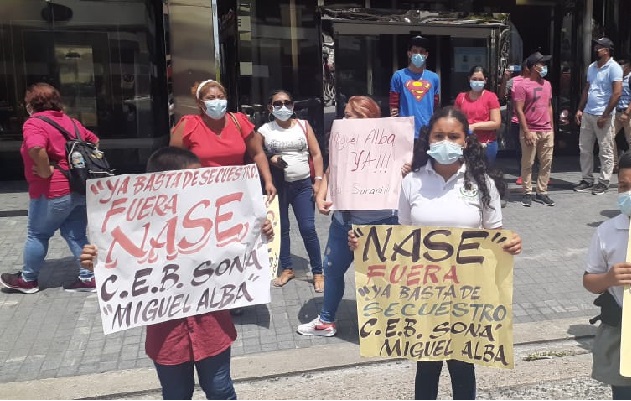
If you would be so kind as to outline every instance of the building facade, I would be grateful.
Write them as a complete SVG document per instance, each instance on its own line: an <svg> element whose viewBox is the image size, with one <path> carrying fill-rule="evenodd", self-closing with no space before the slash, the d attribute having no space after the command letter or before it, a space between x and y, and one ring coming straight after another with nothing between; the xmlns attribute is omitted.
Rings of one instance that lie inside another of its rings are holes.
<svg viewBox="0 0 631 401"><path fill-rule="evenodd" d="M256 123L263 123L268 94L279 87L290 91L298 102L299 115L310 119L321 139L347 97L367 93L382 103L385 112L390 74L406 65L406 43L411 34L421 33L432 41L428 66L442 76L441 103L450 104L458 92L467 88L466 69L474 63L492 68L494 88L504 68L517 64L535 49L553 55L549 77L554 90L559 129L557 149L576 152L576 131L571 118L577 106L586 67L591 60L591 39L606 35L616 42L616 55L630 54L631 28L624 16L631 15L631 2L620 0L372 0L341 1L313 0L52 0L4 0L0 2L0 179L21 178L22 163L18 151L21 141L21 127L27 116L22 100L27 85L44 80L60 88L68 113L98 134L111 162L124 171L139 171L152 150L167 143L170 126L182 115L197 110L189 89L195 81L211 78L220 80L228 90L230 109L247 112Z"/></svg>

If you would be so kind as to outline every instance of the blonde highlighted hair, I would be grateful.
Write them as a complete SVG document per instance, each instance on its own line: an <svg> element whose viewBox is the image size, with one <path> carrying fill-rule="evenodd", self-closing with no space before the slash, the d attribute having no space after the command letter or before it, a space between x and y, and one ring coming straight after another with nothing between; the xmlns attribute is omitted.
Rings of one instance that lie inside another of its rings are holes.
<svg viewBox="0 0 631 401"><path fill-rule="evenodd" d="M213 80L208 80L206 81L196 81L191 88L191 95L196 99L194 100L199 100L204 97L209 90L214 87L218 89L223 92L224 96L228 96L225 87L220 83Z"/></svg>
<svg viewBox="0 0 631 401"><path fill-rule="evenodd" d="M363 118L377 118L381 117L381 110L378 104L371 98L367 96L353 96L349 98L348 103L347 103L353 111L355 113L359 115Z"/></svg>

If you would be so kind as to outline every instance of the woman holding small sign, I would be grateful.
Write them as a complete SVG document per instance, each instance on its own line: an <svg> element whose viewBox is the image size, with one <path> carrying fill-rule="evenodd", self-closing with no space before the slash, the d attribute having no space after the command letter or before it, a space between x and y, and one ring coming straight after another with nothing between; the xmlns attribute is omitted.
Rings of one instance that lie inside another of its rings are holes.
<svg viewBox="0 0 631 401"><path fill-rule="evenodd" d="M410 226L431 226L469 228L499 229L503 226L499 195L492 180L488 174L485 160L484 149L475 135L468 135L469 127L466 115L451 107L447 107L435 112L427 128L423 129L414 149L412 171L403 179L398 212L399 224ZM451 376L454 399L474 399L476 394L474 364L448 359L447 364ZM438 395L438 384L443 362L421 361L416 364L415 399L436 399ZM521 238L515 233L503 246L504 251L514 255L521 253ZM349 247L353 250L357 247L358 241L354 232L349 231L348 235Z"/></svg>
<svg viewBox="0 0 631 401"><path fill-rule="evenodd" d="M320 293L324 291L324 281L320 245L315 226L314 195L318 192L323 174L323 162L317 138L308 122L294 117L293 100L288 92L279 89L269 97L268 108L274 120L265 124L259 130L264 139L264 145L270 157L270 164L282 172L282 178L278 184L279 190L279 200L281 231L280 263L282 270L281 275L273 281L273 285L280 288L295 277L290 252L290 226L288 214L289 206L291 205L299 227L303 242L308 254L313 276L314 291Z"/></svg>

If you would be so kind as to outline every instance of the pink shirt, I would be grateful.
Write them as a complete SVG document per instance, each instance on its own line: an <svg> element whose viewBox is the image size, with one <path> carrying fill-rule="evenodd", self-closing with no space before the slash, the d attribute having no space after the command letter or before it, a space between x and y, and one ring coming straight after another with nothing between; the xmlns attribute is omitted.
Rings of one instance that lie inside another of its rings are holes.
<svg viewBox="0 0 631 401"><path fill-rule="evenodd" d="M511 122L516 123L514 124L519 124L519 121L516 113L514 104L515 102L514 96L516 87L520 85L524 80L524 76L520 75L519 75L512 78L512 84L510 90L511 99L513 103L513 108L512 106L513 112Z"/></svg>
<svg viewBox="0 0 631 401"><path fill-rule="evenodd" d="M516 88L515 95L515 102L524 102L523 108L527 126L530 131L541 132L548 132L552 131L551 113L549 108L551 104L552 94L551 84L546 80L537 81L537 80L526 79Z"/></svg>
<svg viewBox="0 0 631 401"><path fill-rule="evenodd" d="M485 89L480 96L474 100L470 99L469 92L461 92L457 97L455 103L455 107L461 110L467 118L469 124L491 121L490 114L491 114L491 110L500 108L499 100L496 94ZM496 130L475 130L475 133L478 139L482 143L488 143L496 140Z"/></svg>
<svg viewBox="0 0 631 401"><path fill-rule="evenodd" d="M28 153L31 148L42 148L46 150L51 163L58 163L61 168L65 169L69 168L65 149L66 139L57 129L44 121L37 118L28 118L23 125L23 141L20 152L22 156L24 165L24 174L29 186L29 195L32 200L44 196L49 199L57 198L70 194L70 187L67 179L60 170L56 169L50 178L44 179L34 174L33 169L35 163ZM33 117L38 116L47 117L56 122L74 136L75 132L71 118L64 113L55 111L33 113ZM81 133L82 139L95 143L98 142L98 137L81 125L78 121L74 120Z"/></svg>

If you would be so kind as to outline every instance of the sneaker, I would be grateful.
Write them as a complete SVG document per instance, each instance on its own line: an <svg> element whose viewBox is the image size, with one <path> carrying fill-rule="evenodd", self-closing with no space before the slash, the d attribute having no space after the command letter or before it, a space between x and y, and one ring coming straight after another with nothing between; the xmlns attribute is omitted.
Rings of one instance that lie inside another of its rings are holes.
<svg viewBox="0 0 631 401"><path fill-rule="evenodd" d="M516 185L522 185L522 178L521 176L517 178L515 182Z"/></svg>
<svg viewBox="0 0 631 401"><path fill-rule="evenodd" d="M304 335L325 336L327 337L336 335L336 330L335 323L326 323L322 322L319 317L316 318L308 323L298 326L297 331L299 334Z"/></svg>
<svg viewBox="0 0 631 401"><path fill-rule="evenodd" d="M530 207L532 203L532 195L530 194L524 194L522 198L522 205L528 207Z"/></svg>
<svg viewBox="0 0 631 401"><path fill-rule="evenodd" d="M601 183L599 183L593 186L592 194L595 195L601 195L608 191L608 185Z"/></svg>
<svg viewBox="0 0 631 401"><path fill-rule="evenodd" d="M579 192L586 192L593 188L593 184L588 182L584 180L582 180L578 185L573 188L574 191Z"/></svg>
<svg viewBox="0 0 631 401"><path fill-rule="evenodd" d="M22 276L21 271L16 273L4 273L0 275L0 283L7 288L19 291L26 294L33 294L39 292L38 282L37 280L33 281L25 281Z"/></svg>
<svg viewBox="0 0 631 401"><path fill-rule="evenodd" d="M555 202L546 194L536 194L534 201L548 206L554 206L555 204Z"/></svg>
<svg viewBox="0 0 631 401"><path fill-rule="evenodd" d="M78 278L72 283L70 285L64 286L64 290L68 292L96 292L96 285L94 277L90 278L92 279L87 280L83 280Z"/></svg>

